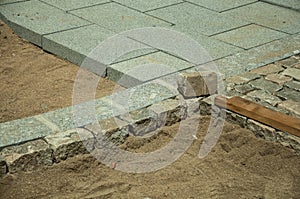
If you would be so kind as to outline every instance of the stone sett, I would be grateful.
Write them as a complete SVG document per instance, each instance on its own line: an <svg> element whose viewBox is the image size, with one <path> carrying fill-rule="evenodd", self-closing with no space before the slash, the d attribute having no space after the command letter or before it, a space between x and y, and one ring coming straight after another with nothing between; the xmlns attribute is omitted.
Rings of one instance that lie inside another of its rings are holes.
<svg viewBox="0 0 300 199"><path fill-rule="evenodd" d="M298 81L292 81L288 82L284 85L287 86L289 88L293 89L297 91L300 91L300 82Z"/></svg>
<svg viewBox="0 0 300 199"><path fill-rule="evenodd" d="M284 75L289 76L294 78L299 81L300 81L300 69L294 68L288 68L281 74Z"/></svg>
<svg viewBox="0 0 300 199"><path fill-rule="evenodd" d="M291 77L285 76L281 74L270 74L266 76L265 79L281 85L285 83L294 80Z"/></svg>
<svg viewBox="0 0 300 199"><path fill-rule="evenodd" d="M254 88L249 84L245 84L243 85L239 85L235 86L235 87L234 89L240 93L242 94L246 94L256 89Z"/></svg>
<svg viewBox="0 0 300 199"><path fill-rule="evenodd" d="M254 87L259 88L257 89L261 89L271 94L273 94L283 88L279 85L270 81L268 81L264 79L260 78L262 79L255 80L250 82L250 84Z"/></svg>
<svg viewBox="0 0 300 199"><path fill-rule="evenodd" d="M289 111L290 114L295 117L300 118L300 102L296 102L292 100L289 99L289 100L284 101L278 104L278 107L282 108L288 111Z"/></svg>
<svg viewBox="0 0 300 199"><path fill-rule="evenodd" d="M299 58L298 58L294 56L291 57L277 62L276 63L276 64L282 66L286 68L291 67L297 64L298 62L299 64Z"/></svg>
<svg viewBox="0 0 300 199"><path fill-rule="evenodd" d="M257 90L253 91L247 94L247 96L264 101L272 105L272 106L276 106L277 104L281 102L281 100L277 97L268 93L264 92L266 91L260 90Z"/></svg>
<svg viewBox="0 0 300 199"><path fill-rule="evenodd" d="M263 75L267 75L269 74L282 72L284 69L284 68L278 65L272 64L268 64L268 65L261 67L251 70L251 74L252 73Z"/></svg>
<svg viewBox="0 0 300 199"><path fill-rule="evenodd" d="M285 88L275 94L277 95L277 96L283 99L288 100L288 99L293 100L297 102L300 102L300 92L298 92L294 90L287 88Z"/></svg>

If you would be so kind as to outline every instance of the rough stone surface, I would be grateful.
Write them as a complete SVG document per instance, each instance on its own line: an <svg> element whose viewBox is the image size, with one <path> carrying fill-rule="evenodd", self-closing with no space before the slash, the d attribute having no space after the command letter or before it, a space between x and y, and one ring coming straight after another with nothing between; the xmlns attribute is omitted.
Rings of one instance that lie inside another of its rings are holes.
<svg viewBox="0 0 300 199"><path fill-rule="evenodd" d="M300 69L292 68L287 68L282 74L282 75L286 75L294 78L299 81L300 81Z"/></svg>
<svg viewBox="0 0 300 199"><path fill-rule="evenodd" d="M200 101L204 98L200 97L202 98L186 99L185 101L185 105L186 109L187 117L190 117L196 114L200 115Z"/></svg>
<svg viewBox="0 0 300 199"><path fill-rule="evenodd" d="M255 90L257 91L253 91L247 94L247 96L264 101L274 106L275 106L282 101L277 97L268 93L265 92L261 90Z"/></svg>
<svg viewBox="0 0 300 199"><path fill-rule="evenodd" d="M286 86L297 91L300 91L300 82L296 81L291 81L285 84L285 86Z"/></svg>
<svg viewBox="0 0 300 199"><path fill-rule="evenodd" d="M268 81L264 79L260 78L262 79L255 80L249 83L252 85L252 86L257 88L260 89L264 90L271 94L273 94L283 88L279 85L270 81Z"/></svg>
<svg viewBox="0 0 300 199"><path fill-rule="evenodd" d="M300 153L300 138L296 136L292 135L291 134L279 131L275 134L277 134L277 140L281 145L294 149L299 155Z"/></svg>
<svg viewBox="0 0 300 199"><path fill-rule="evenodd" d="M294 56L288 58L287 59L281 60L275 63L281 66L284 66L286 68L295 66L298 62L299 64L299 58L298 58Z"/></svg>
<svg viewBox="0 0 300 199"><path fill-rule="evenodd" d="M0 179L6 175L8 173L8 169L7 164L4 158L0 155Z"/></svg>
<svg viewBox="0 0 300 199"><path fill-rule="evenodd" d="M296 102L292 100L288 100L284 101L280 103L279 103L278 107L282 108L289 111L292 116L300 118L300 102Z"/></svg>
<svg viewBox="0 0 300 199"><path fill-rule="evenodd" d="M249 84L245 84L243 85L239 85L235 86L235 90L242 94L246 94L254 90L256 88L254 88Z"/></svg>
<svg viewBox="0 0 300 199"><path fill-rule="evenodd" d="M277 92L277 94L276 95L286 100L288 99L293 100L297 102L300 102L300 92L298 92L294 90L287 88L282 89L281 91Z"/></svg>
<svg viewBox="0 0 300 199"><path fill-rule="evenodd" d="M86 1L78 0L42 0L48 4L55 6L66 11L67 11L71 10L85 7L92 6L99 4L110 2L109 0L84 0Z"/></svg>
<svg viewBox="0 0 300 199"><path fill-rule="evenodd" d="M247 121L246 128L247 128L253 132L256 136L270 141L276 141L277 137L276 136L276 130L273 128L260 123L251 119L248 119Z"/></svg>
<svg viewBox="0 0 300 199"><path fill-rule="evenodd" d="M198 97L215 94L217 92L218 86L218 77L216 73L212 72L194 72L192 73L183 73L182 72L181 77L178 81L178 88L179 92L183 95L184 98L191 98Z"/></svg>
<svg viewBox="0 0 300 199"><path fill-rule="evenodd" d="M292 80L292 78L290 77L279 74L270 74L266 76L265 79L281 85Z"/></svg>
<svg viewBox="0 0 300 199"><path fill-rule="evenodd" d="M45 165L49 166L53 164L53 160L52 151L49 146L45 141L41 140L34 140L36 141L32 141L16 146L12 146L4 148L0 153L4 158L7 163L9 171L10 172L14 172L20 170L26 170L24 171L32 170L38 166Z"/></svg>
<svg viewBox="0 0 300 199"><path fill-rule="evenodd" d="M156 9L163 7L170 6L170 5L182 2L184 1L178 0L163 0L165 1L157 0L148 1L140 0L117 0L115 1L121 4L138 10L142 12L143 12Z"/></svg>
<svg viewBox="0 0 300 199"><path fill-rule="evenodd" d="M255 73L261 75L266 75L274 73L278 73L284 70L284 68L280 66L273 64L268 64L268 65L254 69L250 72L253 73Z"/></svg>
<svg viewBox="0 0 300 199"><path fill-rule="evenodd" d="M226 111L226 120L233 123L237 124L244 128L246 125L247 119L248 118L240 115L227 110Z"/></svg>

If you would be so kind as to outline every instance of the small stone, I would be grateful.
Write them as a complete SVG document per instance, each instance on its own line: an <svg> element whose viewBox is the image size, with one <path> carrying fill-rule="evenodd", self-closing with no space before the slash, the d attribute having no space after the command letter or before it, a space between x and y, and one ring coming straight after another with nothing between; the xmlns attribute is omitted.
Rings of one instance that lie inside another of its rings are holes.
<svg viewBox="0 0 300 199"><path fill-rule="evenodd" d="M278 73L284 70L284 68L280 66L274 64L270 64L262 67L256 68L258 69L254 69L250 72L257 74L264 75L266 75L274 73Z"/></svg>
<svg viewBox="0 0 300 199"><path fill-rule="evenodd" d="M183 95L184 98L192 98L204 96L211 95L216 93L218 88L218 77L216 73L212 72L204 72L198 73L200 72L191 72L189 73L182 73L177 83L178 83L178 88L179 92Z"/></svg>
<svg viewBox="0 0 300 199"><path fill-rule="evenodd" d="M281 102L281 100L277 97L273 95L271 95L261 90L255 90L257 91L253 91L247 94L247 96L248 96L252 98L259 99L268 103L272 105L272 106L276 106L277 104Z"/></svg>
<svg viewBox="0 0 300 199"><path fill-rule="evenodd" d="M247 83L253 80L260 78L261 76L250 72L246 72L244 73L243 73L237 76L230 78L227 80L229 84L230 83L241 84Z"/></svg>
<svg viewBox="0 0 300 199"><path fill-rule="evenodd" d="M290 57L290 58L283 60L277 62L277 64L278 64L285 67L291 67L295 64L299 62L299 60L295 57Z"/></svg>
<svg viewBox="0 0 300 199"><path fill-rule="evenodd" d="M285 88L275 94L277 95L277 96L282 98L286 100L290 99L291 100L298 102L300 102L300 92L298 92L294 90L287 88Z"/></svg>
<svg viewBox="0 0 300 199"><path fill-rule="evenodd" d="M251 84L251 85L255 87L265 91L271 94L273 94L277 91L278 91L282 89L282 86L281 86L270 81L268 81L264 79L257 79L259 80L255 80L249 83Z"/></svg>
<svg viewBox="0 0 300 199"><path fill-rule="evenodd" d="M299 153L300 151L300 138L298 137L285 132L278 131L276 132L277 136L277 142L278 142L282 145L286 147L288 147L293 149L297 152Z"/></svg>
<svg viewBox="0 0 300 199"><path fill-rule="evenodd" d="M254 88L250 85L248 84L244 84L246 85L239 85L235 87L235 90L239 92L239 93L246 94L250 92L251 91L255 90L255 88Z"/></svg>
<svg viewBox="0 0 300 199"><path fill-rule="evenodd" d="M232 112L228 110L226 110L226 120L230 122L234 123L244 128L246 124L247 118L243 116Z"/></svg>
<svg viewBox="0 0 300 199"><path fill-rule="evenodd" d="M299 118L300 118L300 102L296 102L292 100L287 100L285 101L284 101L278 104L278 107L282 108L289 111L290 112L292 116Z"/></svg>
<svg viewBox="0 0 300 199"><path fill-rule="evenodd" d="M276 141L277 137L276 136L276 130L274 128L270 127L258 122L251 119L248 119L247 121L246 128L247 128L253 132L257 137L263 138L269 141Z"/></svg>
<svg viewBox="0 0 300 199"><path fill-rule="evenodd" d="M299 81L300 81L300 69L294 68L288 68L281 74L284 75L289 76L294 78Z"/></svg>
<svg viewBox="0 0 300 199"><path fill-rule="evenodd" d="M290 88L295 90L300 91L300 82L298 81L291 81L287 83L284 85Z"/></svg>
<svg viewBox="0 0 300 199"><path fill-rule="evenodd" d="M289 77L279 74L270 74L268 75L267 75L265 79L281 85L292 80L292 79L293 78Z"/></svg>

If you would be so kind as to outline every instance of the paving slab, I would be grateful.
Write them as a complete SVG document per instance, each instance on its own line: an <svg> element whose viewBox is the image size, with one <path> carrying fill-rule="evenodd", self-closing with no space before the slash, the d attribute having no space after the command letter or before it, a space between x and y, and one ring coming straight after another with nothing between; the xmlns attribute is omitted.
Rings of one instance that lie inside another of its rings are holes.
<svg viewBox="0 0 300 199"><path fill-rule="evenodd" d="M300 9L300 1L298 0L263 0L261 1L273 4L280 6L283 6L289 8L294 9L299 11Z"/></svg>
<svg viewBox="0 0 300 199"><path fill-rule="evenodd" d="M88 20L94 23L116 32L121 32L127 30L136 28L151 27L161 26L164 27L170 26L171 24L153 17L147 15L137 11L118 4L114 2L81 9L69 12L78 16Z"/></svg>
<svg viewBox="0 0 300 199"><path fill-rule="evenodd" d="M264 26L277 30L292 34L300 32L300 13L296 11L291 10L284 8L261 2L257 2L252 4L235 9L221 13L225 16L230 16Z"/></svg>
<svg viewBox="0 0 300 199"><path fill-rule="evenodd" d="M28 118L26 118L18 120L16 120L0 124L0 148L11 145L21 143L28 140L32 140L41 137L43 137L52 133L52 129L49 128L49 127L32 117Z"/></svg>
<svg viewBox="0 0 300 199"><path fill-rule="evenodd" d="M220 40L234 45L245 49L249 49L272 41L280 38L288 36L288 34L287 34L267 28L253 24L251 24L251 25L243 27L230 31L216 35L212 37Z"/></svg>
<svg viewBox="0 0 300 199"><path fill-rule="evenodd" d="M229 16L223 16L222 14L188 3L183 3L148 12L147 13L151 15L170 22L175 24L176 28L183 31L187 29L190 31L196 31L209 36L226 31L249 24L249 22L245 21Z"/></svg>
<svg viewBox="0 0 300 199"><path fill-rule="evenodd" d="M138 10L142 12L143 12L156 9L163 7L169 6L175 4L182 2L184 1L180 0L163 0L165 1L159 0L153 0L149 1L141 0L115 0L115 2L117 2L128 7Z"/></svg>
<svg viewBox="0 0 300 199"><path fill-rule="evenodd" d="M94 6L96 5L110 2L110 0L84 0L86 1L78 0L42 0L42 2L44 2L48 4L53 5L53 6L61 9L65 11L68 11L85 7Z"/></svg>
<svg viewBox="0 0 300 199"><path fill-rule="evenodd" d="M120 85L126 87L132 87L169 74L174 73L178 71L193 67L193 64L187 62L171 55L161 52L156 52L158 53L153 53L149 55L143 56L123 62L118 63L110 66L107 71L107 77L113 81L118 83Z"/></svg>
<svg viewBox="0 0 300 199"><path fill-rule="evenodd" d="M245 5L258 1L256 0L221 0L223 1L217 0L188 0L186 1L194 3L196 4L207 8L212 10L220 12L223 11L231 9Z"/></svg>
<svg viewBox="0 0 300 199"><path fill-rule="evenodd" d="M107 65L112 63L112 62L125 60L147 54L155 51L155 50L144 45L131 39L124 37L120 36L113 40L107 41L116 34L108 30L97 25L92 25L61 32L50 34L43 37L43 49L58 55L63 58L68 60L80 66L86 57L94 56L94 59L100 63ZM122 48L127 49L136 48L137 46L141 50L137 50L130 52L132 53L122 55ZM98 70L94 69L89 69L97 74L101 75L101 70L102 72L107 68L100 64L98 66L103 68ZM103 46L98 52L94 51L104 42L108 43L108 47ZM109 53L108 48L112 49ZM68 39L72 37L72 40Z"/></svg>
<svg viewBox="0 0 300 199"><path fill-rule="evenodd" d="M13 3L21 2L25 1L29 1L27 0L1 0L0 3L0 5L8 4Z"/></svg>
<svg viewBox="0 0 300 199"><path fill-rule="evenodd" d="M12 4L8 4L0 6L0 13L6 18L4 19L13 30L20 36L32 42L37 45L41 46L41 39L42 35L48 34L83 26L90 24L88 21L84 20L72 15L68 14L61 10L53 7L42 2L35 0Z"/></svg>

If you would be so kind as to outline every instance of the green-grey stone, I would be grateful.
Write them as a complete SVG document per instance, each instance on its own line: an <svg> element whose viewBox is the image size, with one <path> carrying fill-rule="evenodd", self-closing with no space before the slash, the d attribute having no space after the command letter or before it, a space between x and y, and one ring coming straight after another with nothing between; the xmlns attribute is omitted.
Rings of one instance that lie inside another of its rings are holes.
<svg viewBox="0 0 300 199"><path fill-rule="evenodd" d="M265 3L261 2L256 3L252 4L235 9L225 12L223 16L231 16L257 24L268 27L288 33L294 34L300 32L300 16L299 12L298 12L280 7Z"/></svg>
<svg viewBox="0 0 300 199"><path fill-rule="evenodd" d="M46 3L54 6L66 11L81 8L91 6L96 6L94 5L110 2L109 0L83 0L85 1L79 0L42 0Z"/></svg>
<svg viewBox="0 0 300 199"><path fill-rule="evenodd" d="M249 83L251 84L251 85L255 87L268 92L272 94L273 94L283 88L282 87L282 86L277 84L270 81L268 81L264 79L257 79L259 80L255 80Z"/></svg>
<svg viewBox="0 0 300 199"><path fill-rule="evenodd" d="M277 95L277 96L287 100L292 100L298 102L300 102L300 92L298 92L298 91L287 88L285 88L275 94Z"/></svg>
<svg viewBox="0 0 300 199"><path fill-rule="evenodd" d="M247 84L243 85L239 85L235 86L235 90L239 92L239 93L246 94L249 92L254 90L254 89L251 85Z"/></svg>
<svg viewBox="0 0 300 199"><path fill-rule="evenodd" d="M260 26L252 24L252 25L247 26L243 27L223 33L217 35L212 37L220 40L240 47L245 49L249 49L272 41L283 37L288 36L288 34L287 34L270 29Z"/></svg>
<svg viewBox="0 0 300 199"><path fill-rule="evenodd" d="M300 82L298 81L292 81L288 82L284 85L292 89L296 90L300 92Z"/></svg>
<svg viewBox="0 0 300 199"><path fill-rule="evenodd" d="M282 7L290 8L300 11L300 1L298 0L262 0L262 1L278 5L279 6L284 6Z"/></svg>
<svg viewBox="0 0 300 199"><path fill-rule="evenodd" d="M120 5L116 3L112 2L113 3L109 3L95 6L81 9L72 11L70 12L73 14L88 20L94 23L116 32L119 32L136 28L151 27L161 26L166 27L171 25L166 22L150 16L128 8Z"/></svg>
<svg viewBox="0 0 300 199"><path fill-rule="evenodd" d="M143 12L151 10L156 9L163 7L173 5L171 4L176 4L184 1L180 0L163 0L165 1L159 0L153 0L149 1L141 0L116 0L116 2L117 2L128 7L130 7Z"/></svg>
<svg viewBox="0 0 300 199"><path fill-rule="evenodd" d="M29 1L27 0L1 0L0 3L0 5L8 4L12 3L16 3L24 1Z"/></svg>
<svg viewBox="0 0 300 199"><path fill-rule="evenodd" d="M246 95L254 99L260 99L258 100L266 102L268 103L272 105L272 106L276 106L277 104L281 102L281 100L277 97L266 92L261 90L254 90L256 91L252 91Z"/></svg>

